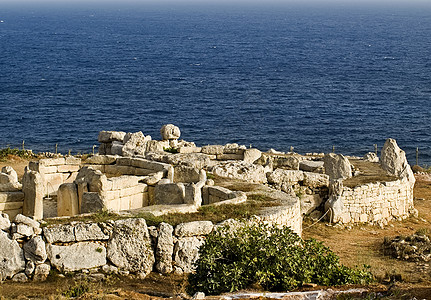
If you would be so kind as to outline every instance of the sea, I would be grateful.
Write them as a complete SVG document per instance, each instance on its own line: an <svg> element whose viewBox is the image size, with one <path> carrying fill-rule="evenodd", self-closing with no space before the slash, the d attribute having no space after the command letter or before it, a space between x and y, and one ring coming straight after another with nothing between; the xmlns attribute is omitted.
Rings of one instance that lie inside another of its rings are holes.
<svg viewBox="0 0 431 300"><path fill-rule="evenodd" d="M22 148L54 152L56 144L59 152L90 153L100 130L139 131L160 140L160 127L171 122L181 129L181 139L194 142L198 145L236 143L266 151L271 148L281 151L312 152L332 152L360 156L381 148L387 138L394 138L406 153L411 164L431 165L431 2L380 2L363 4L359 1L320 2L296 1L258 3L236 2L136 2L17 2L0 2L0 147Z"/></svg>

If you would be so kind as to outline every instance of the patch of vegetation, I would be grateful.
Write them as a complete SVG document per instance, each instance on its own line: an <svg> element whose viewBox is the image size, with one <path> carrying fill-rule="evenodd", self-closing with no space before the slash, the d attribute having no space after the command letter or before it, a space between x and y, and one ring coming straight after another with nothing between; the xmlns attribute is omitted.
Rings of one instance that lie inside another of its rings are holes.
<svg viewBox="0 0 431 300"><path fill-rule="evenodd" d="M198 291L204 292L211 295L235 291L257 285L268 291L286 291L299 287L306 283L313 283L329 286L347 284L367 284L374 280L366 265L363 269L353 269L340 264L338 256L320 242L313 239L303 240L287 227L281 228L260 223L248 222L242 222L231 227L227 226L220 227L207 236L205 243L199 250L199 258L195 264L196 272L188 277L189 284L188 291L191 295Z"/></svg>
<svg viewBox="0 0 431 300"><path fill-rule="evenodd" d="M166 152L174 154L179 153L179 150L177 148L169 147L165 147L162 149Z"/></svg>
<svg viewBox="0 0 431 300"><path fill-rule="evenodd" d="M75 282L74 285L69 286L66 290L62 292L62 295L69 298L74 298L82 296L84 293L89 292L91 287L89 283L86 281L77 281L79 282Z"/></svg>
<svg viewBox="0 0 431 300"><path fill-rule="evenodd" d="M79 222L105 222L109 220L113 220L113 221L127 218L126 216L122 216L108 211L108 210L104 209L89 215L81 216L77 216L68 218L50 219L46 219L44 224L41 225L43 226L47 226L57 224L62 224L69 223L74 221Z"/></svg>
<svg viewBox="0 0 431 300"><path fill-rule="evenodd" d="M0 160L4 161L5 160L9 159L12 155L12 157L15 156L22 158L33 158L34 156L33 152L30 150L22 150L15 148L13 149L9 147L1 149L0 150Z"/></svg>

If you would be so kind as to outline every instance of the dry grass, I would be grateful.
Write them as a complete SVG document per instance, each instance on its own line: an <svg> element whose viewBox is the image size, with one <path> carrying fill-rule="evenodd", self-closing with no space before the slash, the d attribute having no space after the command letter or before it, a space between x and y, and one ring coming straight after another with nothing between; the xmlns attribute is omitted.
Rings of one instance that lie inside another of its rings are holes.
<svg viewBox="0 0 431 300"><path fill-rule="evenodd" d="M387 172L382 169L379 163L375 163L357 159L350 159L351 164L358 170L360 171L360 175L352 177L346 180L344 180L343 184L348 187L353 187L369 183L374 183L378 182L391 181L397 180L399 178L392 176L388 175Z"/></svg>

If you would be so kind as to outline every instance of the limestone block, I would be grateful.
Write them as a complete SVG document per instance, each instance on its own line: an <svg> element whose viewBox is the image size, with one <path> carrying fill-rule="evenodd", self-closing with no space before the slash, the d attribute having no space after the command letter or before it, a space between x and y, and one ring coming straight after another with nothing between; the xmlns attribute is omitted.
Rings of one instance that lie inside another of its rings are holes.
<svg viewBox="0 0 431 300"><path fill-rule="evenodd" d="M81 158L79 158L72 156L67 156L65 159L65 163L68 165L78 165L78 166L82 163Z"/></svg>
<svg viewBox="0 0 431 300"><path fill-rule="evenodd" d="M69 165L65 164L67 165L61 165L57 167L57 172L62 173L67 173L78 172L80 168L80 166L78 165Z"/></svg>
<svg viewBox="0 0 431 300"><path fill-rule="evenodd" d="M321 174L308 172L304 172L304 177L303 184L308 187L312 188L329 186L329 176L325 174Z"/></svg>
<svg viewBox="0 0 431 300"><path fill-rule="evenodd" d="M43 263L47 259L47 255L45 243L42 238L41 236L34 236L34 237L24 244L23 249L25 258L37 264L39 263Z"/></svg>
<svg viewBox="0 0 431 300"><path fill-rule="evenodd" d="M386 141L381 151L381 164L382 168L388 172L388 174L401 177L401 178L405 178L413 184L414 184L415 180L414 175L406 158L405 152L399 148L395 140L390 138L386 140Z"/></svg>
<svg viewBox="0 0 431 300"><path fill-rule="evenodd" d="M112 190L118 190L127 188L132 187L138 185L140 179L141 178L136 176L132 176L122 175L124 176L114 177L113 177L108 180L112 182Z"/></svg>
<svg viewBox="0 0 431 300"><path fill-rule="evenodd" d="M79 223L74 226L74 230L76 241L107 240L109 239L109 235L105 234L97 223Z"/></svg>
<svg viewBox="0 0 431 300"><path fill-rule="evenodd" d="M120 211L123 210L129 210L130 208L130 196L126 196L128 197L124 197L120 198Z"/></svg>
<svg viewBox="0 0 431 300"><path fill-rule="evenodd" d="M212 172L216 175L222 177L233 178L243 180L254 183L266 183L267 181L265 168L260 165L250 164L240 161L236 162L230 162L220 163L213 167Z"/></svg>
<svg viewBox="0 0 431 300"><path fill-rule="evenodd" d="M115 199L107 201L106 208L108 210L114 212L119 212L120 210L120 205L121 201L120 198L115 198Z"/></svg>
<svg viewBox="0 0 431 300"><path fill-rule="evenodd" d="M11 229L11 231L13 239L19 239L25 237L29 237L34 235L34 229L31 227L25 224L12 224Z"/></svg>
<svg viewBox="0 0 431 300"><path fill-rule="evenodd" d="M185 273L190 273L194 270L193 266L194 262L198 259L199 255L198 251L201 246L204 242L203 240L196 237L185 237L178 240L174 247L174 260L175 266L181 269Z"/></svg>
<svg viewBox="0 0 431 300"><path fill-rule="evenodd" d="M219 155L223 154L223 149L225 148L221 145L209 145L207 146L203 146L201 152L205 154L214 155Z"/></svg>
<svg viewBox="0 0 431 300"><path fill-rule="evenodd" d="M12 281L17 282L24 283L28 281L28 278L25 273L19 273L17 274L12 277Z"/></svg>
<svg viewBox="0 0 431 300"><path fill-rule="evenodd" d="M160 131L162 138L162 140L178 140L181 134L180 129L176 126L172 124L165 124L167 125L163 125Z"/></svg>
<svg viewBox="0 0 431 300"><path fill-rule="evenodd" d="M116 163L116 161L117 157L112 155L101 155L97 154L87 158L84 162L85 164L98 165L108 165Z"/></svg>
<svg viewBox="0 0 431 300"><path fill-rule="evenodd" d="M196 153L200 153L202 149L201 147L197 147L193 146L192 147L186 146L181 147L177 148L179 154L180 153L185 154Z"/></svg>
<svg viewBox="0 0 431 300"><path fill-rule="evenodd" d="M148 205L155 205L155 187L153 186L148 186Z"/></svg>
<svg viewBox="0 0 431 300"><path fill-rule="evenodd" d="M92 242L81 242L66 246L48 245L48 256L52 266L56 267L59 271L76 271L84 269L89 269L102 266L106 264L106 249L103 244Z"/></svg>
<svg viewBox="0 0 431 300"><path fill-rule="evenodd" d="M155 251L156 262L157 262L155 267L157 271L163 274L167 274L172 272L173 268L172 267L172 262L174 246L173 233L173 229L172 225L163 222L159 224L157 230L158 232L157 237L157 241Z"/></svg>
<svg viewBox="0 0 431 300"><path fill-rule="evenodd" d="M137 185L130 187L121 189L120 192L120 197L125 197L130 196L136 194L140 194L146 191L147 191L147 185L142 183L138 183Z"/></svg>
<svg viewBox="0 0 431 300"><path fill-rule="evenodd" d="M267 174L267 178L269 183L272 184L281 185L282 183L286 183L290 185L292 185L296 184L300 181L304 180L304 171L294 170L277 169L272 172Z"/></svg>
<svg viewBox="0 0 431 300"><path fill-rule="evenodd" d="M74 183L66 183L59 186L57 194L57 214L60 218L60 216L73 216L79 214L79 203L77 187Z"/></svg>
<svg viewBox="0 0 431 300"><path fill-rule="evenodd" d="M132 166L144 169L153 170L153 172L164 171L170 168L171 166L170 164L154 161L142 158L132 158L131 160L131 164Z"/></svg>
<svg viewBox="0 0 431 300"><path fill-rule="evenodd" d="M300 198L301 214L309 215L307 214L309 214L318 207L319 207L323 200L318 194L314 194L312 195L302 195Z"/></svg>
<svg viewBox="0 0 431 300"><path fill-rule="evenodd" d="M40 265L36 265L35 268L33 276L33 281L45 281L50 273L51 267L49 264L38 264Z"/></svg>
<svg viewBox="0 0 431 300"><path fill-rule="evenodd" d="M57 158L52 158L40 159L39 161L39 165L47 167L50 166L56 166L63 165L67 162L66 161L64 157L61 157Z"/></svg>
<svg viewBox="0 0 431 300"><path fill-rule="evenodd" d="M87 213L96 212L106 208L106 199L103 198L99 193L95 192L84 192L82 196L81 211L81 213Z"/></svg>
<svg viewBox="0 0 431 300"><path fill-rule="evenodd" d="M110 190L112 191L107 191L106 194L106 200L109 201L116 199L119 199L120 197L120 191L122 190L113 190L115 191Z"/></svg>
<svg viewBox="0 0 431 300"><path fill-rule="evenodd" d="M194 221L192 222L182 223L176 226L174 233L177 237L182 237L201 236L209 234L213 229L214 227L213 223L210 221Z"/></svg>
<svg viewBox="0 0 431 300"><path fill-rule="evenodd" d="M122 149L122 155L124 156L145 155L146 150L147 146L147 142L151 141L151 136L144 136L144 135L140 130L139 132L133 133L127 133L124 140L124 145Z"/></svg>
<svg viewBox="0 0 431 300"><path fill-rule="evenodd" d="M379 157L375 154L377 153L371 152L369 152L364 155L363 159L370 162L374 162L378 163L379 161Z"/></svg>
<svg viewBox="0 0 431 300"><path fill-rule="evenodd" d="M224 199L229 199L229 195L232 191L226 188L218 186L210 186L208 187L207 187L209 195L217 197L226 200Z"/></svg>
<svg viewBox="0 0 431 300"><path fill-rule="evenodd" d="M243 155L244 151L246 148L245 146L241 146L236 143L229 143L223 146L223 153L228 154L239 154Z"/></svg>
<svg viewBox="0 0 431 300"><path fill-rule="evenodd" d="M110 142L115 141L123 142L123 140L126 134L125 132L117 131L100 131L98 137L98 141L101 143L106 143Z"/></svg>
<svg viewBox="0 0 431 300"><path fill-rule="evenodd" d="M160 183L155 186L154 193L154 200L156 205L180 204L184 204L185 194L185 187L183 183L176 183L160 184Z"/></svg>
<svg viewBox="0 0 431 300"><path fill-rule="evenodd" d="M151 246L151 242L145 220L138 218L133 218L131 219L127 219L115 221L112 236L108 243L107 258L116 266L121 270L146 274L150 273L153 267L155 260L153 251Z"/></svg>
<svg viewBox="0 0 431 300"><path fill-rule="evenodd" d="M148 202L147 195L146 193L140 193L138 194L130 195L129 198L129 209L136 209L148 206Z"/></svg>
<svg viewBox="0 0 431 300"><path fill-rule="evenodd" d="M184 203L187 204L195 205L196 207L200 207L202 204L202 189L205 184L205 181L200 181L196 183L190 183L185 185L185 192Z"/></svg>
<svg viewBox="0 0 431 300"><path fill-rule="evenodd" d="M322 161L302 160L304 161L299 162L299 169L308 172L312 172L316 171L316 170L324 167L324 162Z"/></svg>
<svg viewBox="0 0 431 300"><path fill-rule="evenodd" d="M218 154L217 156L217 160L243 160L244 157L243 154Z"/></svg>
<svg viewBox="0 0 431 300"><path fill-rule="evenodd" d="M0 211L2 211L6 213L8 213L7 211L14 210L18 210L23 208L24 202L18 201L20 202L12 202L0 203ZM11 217L9 214L9 217Z"/></svg>
<svg viewBox="0 0 431 300"><path fill-rule="evenodd" d="M139 168L134 168L134 175L139 176L148 176L155 173L154 170L145 169ZM162 173L162 177L164 176L164 172L163 171L159 171Z"/></svg>
<svg viewBox="0 0 431 300"><path fill-rule="evenodd" d="M116 163L117 165L122 166L131 166L132 159L129 157L119 157L118 159L117 157Z"/></svg>
<svg viewBox="0 0 431 300"><path fill-rule="evenodd" d="M4 213L0 213L0 230L7 231L10 229L11 225L11 223L8 215Z"/></svg>
<svg viewBox="0 0 431 300"><path fill-rule="evenodd" d="M262 154L260 150L253 148L252 149L248 149L244 150L244 153L243 158L246 163L253 163L257 160L262 156Z"/></svg>
<svg viewBox="0 0 431 300"><path fill-rule="evenodd" d="M117 155L121 156L122 154L123 144L121 142L117 141L113 141L110 150L110 154L113 155Z"/></svg>
<svg viewBox="0 0 431 300"><path fill-rule="evenodd" d="M204 180L206 180L206 172L193 167L183 165L179 165L174 167L174 177L173 182L175 183L180 182L187 183L196 182Z"/></svg>
<svg viewBox="0 0 431 300"><path fill-rule="evenodd" d="M4 280L7 278L12 278L16 274L25 270L25 262L23 250L19 246L18 242L10 239L5 231L0 231L0 281Z"/></svg>
<svg viewBox="0 0 431 300"><path fill-rule="evenodd" d="M18 176L15 170L10 166L3 166L1 172L2 173L6 174L10 176L12 181L14 182L18 182Z"/></svg>
<svg viewBox="0 0 431 300"><path fill-rule="evenodd" d="M45 166L41 164L38 162L31 161L28 166L30 170L38 172L42 174L56 173L57 171L57 165L51 166Z"/></svg>
<svg viewBox="0 0 431 300"><path fill-rule="evenodd" d="M17 202L24 201L24 193L22 192L0 192L0 203L11 202Z"/></svg>
<svg viewBox="0 0 431 300"><path fill-rule="evenodd" d="M329 153L324 155L324 164L325 172L330 178L335 180L340 178L344 179L352 177L352 167L348 159L341 154Z"/></svg>
<svg viewBox="0 0 431 300"><path fill-rule="evenodd" d="M23 211L24 215L33 217L35 219L43 219L43 198L45 195L45 188L44 181L41 175L37 172L31 171L26 167L25 172L23 176L23 190L24 194Z"/></svg>
<svg viewBox="0 0 431 300"><path fill-rule="evenodd" d="M48 243L55 243L60 242L64 243L77 241L76 240L74 232L74 227L70 225L52 225L54 226L45 227L43 228L43 232L44 236Z"/></svg>
<svg viewBox="0 0 431 300"><path fill-rule="evenodd" d="M135 168L130 166L111 165L106 165L105 168L105 172L108 174L119 176L124 175L135 175Z"/></svg>
<svg viewBox="0 0 431 300"><path fill-rule="evenodd" d="M106 175L105 175L101 172L97 170L95 170L90 167L84 166L86 167L81 168L77 175L75 182L77 185L78 183L78 190L79 188L79 183L86 183L89 192L95 192L102 193L110 189L109 188L108 181Z"/></svg>
<svg viewBox="0 0 431 300"><path fill-rule="evenodd" d="M18 224L24 224L31 227L35 229L40 228L40 223L37 221L21 214L20 214L15 217L14 222Z"/></svg>
<svg viewBox="0 0 431 300"><path fill-rule="evenodd" d="M142 181L148 185L155 185L163 178L164 174L163 170L158 172L149 174L151 175L147 177Z"/></svg>
<svg viewBox="0 0 431 300"><path fill-rule="evenodd" d="M147 142L146 151L146 152L165 153L164 150L165 149L170 147L170 145L169 141L161 141L151 140Z"/></svg>

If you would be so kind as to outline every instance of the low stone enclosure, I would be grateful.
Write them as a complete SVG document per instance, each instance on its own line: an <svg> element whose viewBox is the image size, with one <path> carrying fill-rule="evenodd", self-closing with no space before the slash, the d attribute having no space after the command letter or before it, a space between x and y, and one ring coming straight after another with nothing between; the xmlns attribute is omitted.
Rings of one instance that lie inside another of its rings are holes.
<svg viewBox="0 0 431 300"><path fill-rule="evenodd" d="M241 191L241 184L227 188L223 186L221 178L258 186L277 200L279 205L263 209L256 220L289 226L301 236L303 215L308 215L319 220L324 218L333 223L367 223L384 225L393 219L403 219L416 212L413 206L413 188L415 180L404 153L391 138L386 141L379 159L375 153L368 153L362 158L347 157L336 153L300 155L296 153L283 153L273 150L263 153L257 149L233 144L196 147L195 143L179 140L180 132L179 127L169 124L161 128L162 140L158 141L139 133L103 131L99 134L99 154L86 157L60 157L30 162L20 183L13 168L4 167L0 176L0 210L4 213L1 219L0 246L0 258L7 259L0 266L1 278L32 279L39 280L52 267L62 271L88 270L128 272L144 275L153 270L163 273L192 271L192 262L196 259L199 246L214 226L211 222L182 224L174 228L164 222L157 227L147 228L143 219L133 219L99 223L73 223L40 229L39 220L47 216L46 202L54 198L55 216L64 217L106 210L118 213L149 213L157 216L169 213L194 213L203 205L239 204L247 201L247 190ZM138 260L130 248L136 248L145 254L145 261ZM15 261L18 266L9 267L8 260ZM129 256L135 263L127 262ZM14 252L13 258L6 253ZM11 226L9 219L15 221Z"/></svg>

